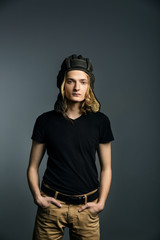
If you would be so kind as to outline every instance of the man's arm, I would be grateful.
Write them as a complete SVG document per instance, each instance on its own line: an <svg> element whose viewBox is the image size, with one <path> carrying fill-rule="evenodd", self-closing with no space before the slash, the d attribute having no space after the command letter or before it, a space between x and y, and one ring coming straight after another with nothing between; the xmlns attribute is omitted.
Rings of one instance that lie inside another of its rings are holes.
<svg viewBox="0 0 160 240"><path fill-rule="evenodd" d="M108 196L111 184L112 177L111 160L111 142L103 144L99 144L99 146L98 151L97 151L100 163L101 168L100 177L100 192L99 199L98 203L104 208L107 197Z"/></svg>
<svg viewBox="0 0 160 240"><path fill-rule="evenodd" d="M34 141L32 141L32 145L30 154L29 165L27 171L27 175L29 186L33 196L34 200L36 204L42 206L40 207L45 207L49 206L50 203L53 203L60 207L61 205L56 199L49 197L42 197L39 186L39 176L38 169L46 150L46 146L45 144Z"/></svg>
<svg viewBox="0 0 160 240"><path fill-rule="evenodd" d="M112 176L111 161L111 142L106 143L100 144L99 143L98 151L97 151L100 163L101 168L100 177L100 190L99 199L97 203L91 202L89 202L83 206L78 210L80 211L84 210L86 208L92 208L92 211L97 213L103 210L105 205L105 202L106 200L110 189Z"/></svg>

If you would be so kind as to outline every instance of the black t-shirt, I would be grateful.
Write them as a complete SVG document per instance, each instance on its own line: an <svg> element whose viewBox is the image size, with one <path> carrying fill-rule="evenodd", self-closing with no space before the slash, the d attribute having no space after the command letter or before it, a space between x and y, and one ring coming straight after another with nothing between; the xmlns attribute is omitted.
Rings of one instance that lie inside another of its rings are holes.
<svg viewBox="0 0 160 240"><path fill-rule="evenodd" d="M60 113L53 110L46 112L37 117L33 130L31 139L41 143L46 143L47 155L48 153L47 167L43 177L44 182L57 191L68 194L83 194L91 191L99 187L100 183L98 179L98 174L95 162L96 158L95 154L98 147L99 143L106 143L114 140L114 139L109 118L103 113L99 111L95 113L93 112L88 112L87 115L83 115L73 120L74 124L73 126L61 113Z"/></svg>

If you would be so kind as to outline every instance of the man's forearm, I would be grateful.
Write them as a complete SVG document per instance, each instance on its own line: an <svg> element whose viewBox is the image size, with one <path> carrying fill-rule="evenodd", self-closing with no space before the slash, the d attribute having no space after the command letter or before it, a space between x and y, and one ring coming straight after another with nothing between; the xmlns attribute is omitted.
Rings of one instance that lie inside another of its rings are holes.
<svg viewBox="0 0 160 240"><path fill-rule="evenodd" d="M100 177L100 188L99 200L98 202L100 206L101 204L102 208L104 208L107 197L108 196L111 184L112 176L112 172L111 168L109 168L105 170L101 170Z"/></svg>
<svg viewBox="0 0 160 240"><path fill-rule="evenodd" d="M39 178L38 171L35 169L31 167L29 169L28 167L27 174L29 186L33 196L34 200L39 199L37 198L41 195L40 193L39 182Z"/></svg>

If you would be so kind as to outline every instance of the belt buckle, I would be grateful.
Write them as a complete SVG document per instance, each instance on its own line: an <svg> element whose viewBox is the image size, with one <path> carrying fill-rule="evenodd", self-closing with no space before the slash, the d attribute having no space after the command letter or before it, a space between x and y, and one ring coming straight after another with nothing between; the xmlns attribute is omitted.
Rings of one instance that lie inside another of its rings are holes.
<svg viewBox="0 0 160 240"><path fill-rule="evenodd" d="M85 202L85 196L81 196L79 197L72 197L71 200L73 200L73 203L75 199L76 204L86 203Z"/></svg>
<svg viewBox="0 0 160 240"><path fill-rule="evenodd" d="M82 197L78 197L79 201L79 204L82 204L80 203L84 204L85 202L85 196L80 196Z"/></svg>

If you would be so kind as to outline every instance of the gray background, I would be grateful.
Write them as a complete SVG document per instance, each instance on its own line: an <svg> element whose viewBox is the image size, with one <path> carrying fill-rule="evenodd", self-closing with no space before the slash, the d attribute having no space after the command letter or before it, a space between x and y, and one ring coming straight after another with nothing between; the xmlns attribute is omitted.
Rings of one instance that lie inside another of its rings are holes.
<svg viewBox="0 0 160 240"><path fill-rule="evenodd" d="M31 144L31 136L34 123L37 116L44 112L52 109L58 94L58 89L56 85L56 77L62 61L65 57L74 53L83 55L90 58L93 64L96 78L95 87L95 93L102 106L100 110L109 116L115 140L112 144L112 166L113 176L111 188L104 211L100 213L101 235L101 240L160 240L160 210L159 206L160 198L159 189L160 185L159 170L158 132L159 128L159 91L158 66L159 44L159 1L144 1L140 0L130 1L84 1L40 0L38 1L1 1L0 8L0 95L1 124L0 143L1 148L0 161L0 200L0 240L30 240L32 232L36 210L27 182L26 174ZM45 156L40 169L40 173L42 177L46 164L47 156ZM68 230L66 230L64 239L68 239Z"/></svg>

